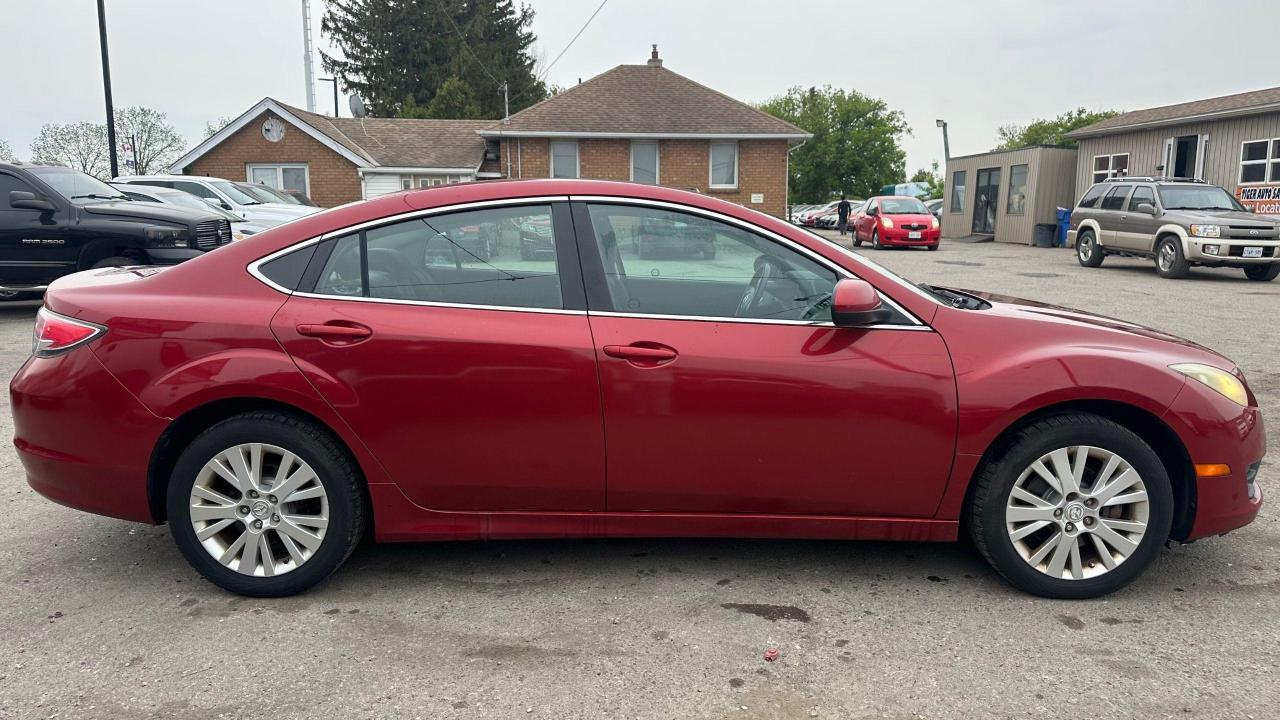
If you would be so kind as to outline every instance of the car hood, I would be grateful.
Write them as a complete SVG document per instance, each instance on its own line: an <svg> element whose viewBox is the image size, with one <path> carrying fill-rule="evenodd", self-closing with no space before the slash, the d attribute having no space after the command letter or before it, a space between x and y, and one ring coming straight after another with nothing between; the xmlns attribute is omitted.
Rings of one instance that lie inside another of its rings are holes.
<svg viewBox="0 0 1280 720"><path fill-rule="evenodd" d="M1278 224L1276 219L1249 212L1229 211L1171 210L1170 213L1175 213L1182 219L1193 222L1209 224L1227 222L1237 222L1252 223L1264 226Z"/></svg>
<svg viewBox="0 0 1280 720"><path fill-rule="evenodd" d="M992 304L991 311L1005 315L1040 321L1065 323L1081 328L1090 328L1178 346L1201 361L1213 360L1212 364L1228 369L1234 367L1234 363L1220 354L1193 341L1158 330L1134 323L1088 312L1049 304L1031 300L982 291L956 289L962 292L978 297Z"/></svg>
<svg viewBox="0 0 1280 720"><path fill-rule="evenodd" d="M199 220L218 219L216 215L191 209L157 203L130 201L116 201L90 204L80 206L80 210L91 214L180 224L184 226Z"/></svg>

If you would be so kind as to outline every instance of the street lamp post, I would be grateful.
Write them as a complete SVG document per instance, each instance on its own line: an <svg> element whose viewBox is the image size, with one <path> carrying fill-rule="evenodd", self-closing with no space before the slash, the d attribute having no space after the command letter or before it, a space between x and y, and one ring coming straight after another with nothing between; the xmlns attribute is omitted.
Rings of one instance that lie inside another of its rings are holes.
<svg viewBox="0 0 1280 720"><path fill-rule="evenodd" d="M333 82L333 93L334 117L339 117L339 101L338 80L335 78L318 78L318 81L327 82Z"/></svg>
<svg viewBox="0 0 1280 720"><path fill-rule="evenodd" d="M944 160L949 161L950 157L948 133L947 128L947 122L939 118L936 122L936 126L942 129L944 145Z"/></svg>
<svg viewBox="0 0 1280 720"><path fill-rule="evenodd" d="M110 175L112 179L119 175L111 84L104 4L104 0L97 0L99 31L106 114L106 126L109 151Z"/></svg>

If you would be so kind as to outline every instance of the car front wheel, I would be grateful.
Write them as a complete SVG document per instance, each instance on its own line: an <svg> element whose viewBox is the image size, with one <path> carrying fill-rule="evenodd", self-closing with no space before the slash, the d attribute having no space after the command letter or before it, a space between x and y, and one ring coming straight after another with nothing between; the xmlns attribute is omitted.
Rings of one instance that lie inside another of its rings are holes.
<svg viewBox="0 0 1280 720"><path fill-rule="evenodd" d="M1163 239L1158 245L1156 253L1156 267L1158 276L1169 279L1178 279L1186 276L1190 269L1190 264L1186 260L1183 253L1181 240L1175 237L1170 236Z"/></svg>
<svg viewBox="0 0 1280 720"><path fill-rule="evenodd" d="M1092 268L1097 268L1101 265L1105 257L1104 251L1098 245L1094 234L1090 229L1079 232L1076 242L1076 246L1078 261L1081 266Z"/></svg>
<svg viewBox="0 0 1280 720"><path fill-rule="evenodd" d="M1273 280L1280 275L1280 262L1266 265L1252 265L1244 268L1244 273L1249 280L1258 281L1269 281Z"/></svg>
<svg viewBox="0 0 1280 720"><path fill-rule="evenodd" d="M883 249L879 234L878 229L873 229L871 239L872 247L877 250Z"/></svg>
<svg viewBox="0 0 1280 720"><path fill-rule="evenodd" d="M1018 431L999 448L996 457L979 470L968 509L969 530L980 552L1007 581L1027 592L1050 598L1075 599L1098 597L1123 587L1140 575L1155 558L1169 534L1174 510L1169 475L1153 450L1131 430L1099 416L1076 413L1047 417Z"/></svg>
<svg viewBox="0 0 1280 720"><path fill-rule="evenodd" d="M174 469L167 495L168 520L173 538L189 563L209 581L233 593L272 598L300 593L326 578L345 561L363 534L366 513L359 475L353 461L332 436L312 423L280 412L252 412L231 417L202 432L182 453Z"/></svg>

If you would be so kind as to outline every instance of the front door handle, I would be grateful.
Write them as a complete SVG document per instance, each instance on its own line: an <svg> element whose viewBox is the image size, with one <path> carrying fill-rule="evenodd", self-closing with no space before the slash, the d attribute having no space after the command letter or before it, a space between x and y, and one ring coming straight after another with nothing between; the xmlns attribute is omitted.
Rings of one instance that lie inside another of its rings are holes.
<svg viewBox="0 0 1280 720"><path fill-rule="evenodd" d="M372 334L372 329L366 326L358 324L339 324L331 322L322 324L297 324L296 329L300 335L319 338L327 342L355 342L369 338Z"/></svg>
<svg viewBox="0 0 1280 720"><path fill-rule="evenodd" d="M626 360L634 364L649 365L654 365L672 361L677 357L678 353L672 348L653 343L644 345L637 344L625 345L607 345L603 347L604 353L609 356Z"/></svg>

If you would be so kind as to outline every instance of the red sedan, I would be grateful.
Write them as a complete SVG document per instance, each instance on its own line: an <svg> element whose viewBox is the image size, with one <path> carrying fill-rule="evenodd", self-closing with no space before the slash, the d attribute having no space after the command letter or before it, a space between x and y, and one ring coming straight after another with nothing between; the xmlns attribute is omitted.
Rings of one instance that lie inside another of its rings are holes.
<svg viewBox="0 0 1280 720"><path fill-rule="evenodd" d="M721 536L952 541L964 527L993 566L1018 588L1050 597L1094 597L1139 576L1166 543L1222 534L1252 521L1262 502L1256 476L1265 448L1259 405L1233 362L1195 344L1124 322L1000 296L909 283L861 257L775 218L707 196L643 185L548 180L466 184L390 196L311 215L172 268L108 268L68 276L52 285L37 318L33 353L11 384L16 446L33 488L55 501L94 513L169 526L180 550L204 577L233 592L270 597L303 591L335 571L370 527L376 541L609 536ZM471 239L546 223L555 252L479 258ZM711 232L718 253L668 252L639 255L628 242L638 227L690 227L688 243L703 249Z"/></svg>
<svg viewBox="0 0 1280 720"><path fill-rule="evenodd" d="M867 241L876 249L887 247L925 247L930 250L937 250L940 243L940 222L919 199L911 197L889 196L872 197L853 220L853 242L856 247Z"/></svg>

